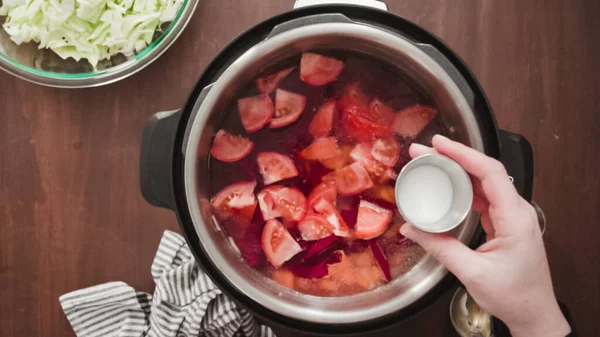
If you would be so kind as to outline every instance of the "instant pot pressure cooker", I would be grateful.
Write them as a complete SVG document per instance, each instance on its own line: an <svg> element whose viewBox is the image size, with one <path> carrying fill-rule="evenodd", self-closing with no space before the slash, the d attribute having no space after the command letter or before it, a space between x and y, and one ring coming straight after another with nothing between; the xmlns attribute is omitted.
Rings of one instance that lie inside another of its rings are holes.
<svg viewBox="0 0 600 337"><path fill-rule="evenodd" d="M143 196L149 203L175 211L188 244L202 268L221 289L239 304L271 324L281 325L311 333L336 334L359 334L381 328L400 321L423 309L452 286L454 280L445 268L428 255L412 271L384 286L353 296L328 298L305 295L279 285L247 265L214 220L209 202L212 192L208 159L212 138L224 120L224 113L243 87L269 65L287 57L311 50L334 50L363 55L393 66L427 95L439 111L440 118L449 131L449 136L503 162L521 195L527 200L531 199L533 166L531 146L523 137L497 129L492 110L480 85L460 58L432 34L406 20L385 11L384 3L372 1L359 5L335 4L302 7L266 20L237 37L211 62L199 79L185 106L178 110L157 113L149 121L144 131L141 153L141 185ZM452 232L458 239L472 247L479 245L483 238L477 214L470 214L461 226ZM297 6L310 4L314 1L298 1Z"/></svg>

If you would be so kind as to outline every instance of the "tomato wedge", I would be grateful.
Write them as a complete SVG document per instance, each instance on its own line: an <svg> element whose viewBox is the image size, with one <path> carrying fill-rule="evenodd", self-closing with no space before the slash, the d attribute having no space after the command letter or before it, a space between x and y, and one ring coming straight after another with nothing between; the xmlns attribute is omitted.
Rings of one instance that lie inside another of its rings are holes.
<svg viewBox="0 0 600 337"><path fill-rule="evenodd" d="M319 160L320 163L325 167L332 170L336 170L345 166L349 164L349 162L344 156L340 155L337 156L323 159Z"/></svg>
<svg viewBox="0 0 600 337"><path fill-rule="evenodd" d="M269 94L275 90L281 81L291 73L296 67L291 67L284 69L272 74L265 76L261 77L256 80L256 84L259 91L264 94Z"/></svg>
<svg viewBox="0 0 600 337"><path fill-rule="evenodd" d="M321 177L321 179L322 182L331 182L335 183L335 182L337 178L337 172L338 170L327 173Z"/></svg>
<svg viewBox="0 0 600 337"><path fill-rule="evenodd" d="M382 184L387 182L390 180L396 180L398 176L398 175L394 170L392 167L388 167L384 166L382 171L378 171L378 174L373 174L374 178L377 183Z"/></svg>
<svg viewBox="0 0 600 337"><path fill-rule="evenodd" d="M234 162L240 160L250 153L255 144L249 140L249 139L240 136L233 135L221 129L216 133L210 152L213 157L220 161L227 162Z"/></svg>
<svg viewBox="0 0 600 337"><path fill-rule="evenodd" d="M371 101L369 108L369 113L372 119L378 121L379 124L392 125L395 115L395 114L392 108L385 104L381 101L376 98Z"/></svg>
<svg viewBox="0 0 600 337"><path fill-rule="evenodd" d="M268 220L266 223L262 233L262 247L268 261L276 268L278 268L297 254L303 250L300 246L282 224L276 220Z"/></svg>
<svg viewBox="0 0 600 337"><path fill-rule="evenodd" d="M335 178L336 185L338 193L342 195L353 195L358 194L373 186L373 182L370 177L366 169L359 163L355 162L336 171Z"/></svg>
<svg viewBox="0 0 600 337"><path fill-rule="evenodd" d="M224 188L213 197L211 201L211 205L216 214L222 218L226 219L234 216L238 216L249 221L253 218L254 212L257 206L257 202L253 192L256 186L256 181L252 181L248 182L241 182L230 185Z"/></svg>
<svg viewBox="0 0 600 337"><path fill-rule="evenodd" d="M320 86L337 80L344 67L344 62L336 59L312 53L302 53L300 69L300 76L303 81L314 86Z"/></svg>
<svg viewBox="0 0 600 337"><path fill-rule="evenodd" d="M350 231L347 225L336 208L334 204L324 198L320 198L315 204L314 207L315 211L325 217L325 218L329 223L332 227L332 233L337 236L344 237L350 237Z"/></svg>
<svg viewBox="0 0 600 337"><path fill-rule="evenodd" d="M257 163L265 185L268 185L289 178L296 177L299 173L292 160L288 157L275 152L262 152L257 155Z"/></svg>
<svg viewBox="0 0 600 337"><path fill-rule="evenodd" d="M247 132L254 132L263 128L272 118L274 111L272 100L267 94L243 98L238 100L238 108L241 120L242 123Z"/></svg>
<svg viewBox="0 0 600 337"><path fill-rule="evenodd" d="M362 141L370 141L375 137L384 137L392 134L391 128L394 116L393 112L390 107L384 104L378 99L373 99L369 105L368 101L368 97L361 91L359 82L355 82L348 85L344 88L344 95L338 102L338 107L342 129L346 136Z"/></svg>
<svg viewBox="0 0 600 337"><path fill-rule="evenodd" d="M369 116L364 114L367 110L362 107L354 105L351 105L339 110L341 111L341 125L347 136L361 141L370 141L376 137L386 137L391 135L390 124L381 123L381 124L374 120Z"/></svg>
<svg viewBox="0 0 600 337"><path fill-rule="evenodd" d="M309 132L314 138L328 137L332 129L333 122L334 116L336 112L337 106L337 102L335 98L331 98L326 101L320 106L312 120L309 126Z"/></svg>
<svg viewBox="0 0 600 337"><path fill-rule="evenodd" d="M311 214L306 216L303 220L298 223L298 229L301 235L304 240L309 241L319 240L326 237L333 235L333 226L328 222L326 218L321 215L315 214Z"/></svg>
<svg viewBox="0 0 600 337"><path fill-rule="evenodd" d="M354 160L364 165L362 166L367 166L368 161L370 161L374 160L371 155L372 149L372 145L368 142L363 142L365 143L360 143L356 145L353 149L350 154L350 157Z"/></svg>
<svg viewBox="0 0 600 337"><path fill-rule="evenodd" d="M416 137L437 114L437 111L432 107L425 105L418 104L407 107L396 113L393 125L393 131L402 136L411 137Z"/></svg>
<svg viewBox="0 0 600 337"><path fill-rule="evenodd" d="M360 201L358 214L355 229L355 236L360 239L370 239L378 236L384 233L392 219L392 211L389 210L364 200Z"/></svg>
<svg viewBox="0 0 600 337"><path fill-rule="evenodd" d="M332 137L328 137L326 138L320 138L316 140L310 145L306 148L302 150L299 154L303 159L310 160L317 160L331 158L336 156L340 154L340 151L338 147L336 138Z"/></svg>
<svg viewBox="0 0 600 337"><path fill-rule="evenodd" d="M349 112L358 115L368 118L370 118L369 109L367 105L364 101L367 98L361 93L356 93L355 90L360 90L352 88L344 88L351 91L345 95L337 101L337 107L340 113L342 118L343 118L345 114Z"/></svg>
<svg viewBox="0 0 600 337"><path fill-rule="evenodd" d="M356 163L360 163L371 175L376 181L380 183L384 183L390 180L396 179L397 175L392 167L387 166L377 161L373 158L371 154L372 150L372 145L368 143L360 143L362 144L357 144L350 154L350 157L356 161Z"/></svg>
<svg viewBox="0 0 600 337"><path fill-rule="evenodd" d="M308 209L313 210L315 205L320 199L324 199L328 201L334 205L336 204L337 194L337 190L334 181L327 181L318 185L313 189L309 195L307 200L308 204Z"/></svg>
<svg viewBox="0 0 600 337"><path fill-rule="evenodd" d="M319 162L325 167L332 170L336 170L345 166L351 163L352 161L350 154L353 149L352 145L343 144L339 146L340 154L334 157L322 159L319 159Z"/></svg>
<svg viewBox="0 0 600 337"><path fill-rule="evenodd" d="M387 138L380 138L374 141L371 153L371 155L374 159L387 166L393 167L396 164L400 157L401 146L399 142L393 137Z"/></svg>
<svg viewBox="0 0 600 337"><path fill-rule="evenodd" d="M306 103L306 97L298 94L286 91L281 89L276 89L275 108L274 114L269 126L271 128L278 128L286 126L297 121L305 109Z"/></svg>
<svg viewBox="0 0 600 337"><path fill-rule="evenodd" d="M304 216L307 209L307 201L303 194L296 188L277 185L262 189L257 195L258 203L262 213L264 220L268 220L281 217L291 221L300 221Z"/></svg>

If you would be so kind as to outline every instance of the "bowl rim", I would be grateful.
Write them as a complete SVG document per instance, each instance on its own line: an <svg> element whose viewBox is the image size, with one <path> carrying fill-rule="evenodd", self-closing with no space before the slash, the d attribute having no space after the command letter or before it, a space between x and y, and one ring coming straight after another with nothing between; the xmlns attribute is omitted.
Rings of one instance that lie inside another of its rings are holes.
<svg viewBox="0 0 600 337"><path fill-rule="evenodd" d="M0 52L0 69L14 76L30 82L50 87L65 88L78 88L95 87L110 84L131 76L140 71L160 57L177 39L181 34L189 22L200 0L183 0L181 7L174 18L160 36L143 50L123 63L111 68L95 72L90 72L73 74L52 72L38 69L18 63Z"/></svg>
<svg viewBox="0 0 600 337"><path fill-rule="evenodd" d="M469 176L462 166L452 159L443 155L430 153L414 158L403 167L397 178L395 185L395 193L397 209L405 220L418 229L425 232L434 233L445 233L451 231L463 223L463 222L472 211L473 190L471 181ZM419 166L432 166L441 169L447 173L449 171L454 173L454 177L462 183L463 190L464 209L456 209L452 206L448 213L438 220L430 224L424 224L411 218L406 212L399 201L399 194L400 188L408 173Z"/></svg>

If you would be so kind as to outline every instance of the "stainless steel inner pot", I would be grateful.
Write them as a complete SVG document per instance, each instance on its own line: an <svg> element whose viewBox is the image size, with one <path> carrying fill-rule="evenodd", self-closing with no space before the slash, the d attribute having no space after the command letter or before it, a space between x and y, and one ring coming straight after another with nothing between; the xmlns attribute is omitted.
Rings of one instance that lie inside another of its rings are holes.
<svg viewBox="0 0 600 337"><path fill-rule="evenodd" d="M265 68L283 58L309 50L332 50L358 53L387 62L413 81L419 84L438 108L443 122L450 131L450 136L482 152L483 144L480 130L468 101L448 74L437 62L414 43L398 35L374 26L358 23L318 23L291 29L272 36L251 48L232 63L212 86L204 99L197 98L195 119L187 125L188 143L184 146L185 164L184 168L185 190L191 216L202 247L219 271L239 291L267 308L284 316L308 322L327 324L359 323L390 314L407 306L418 300L446 276L447 270L430 256L424 257L412 271L386 285L365 293L346 297L328 298L305 295L279 285L247 265L241 257L236 248L221 229L210 209L211 186L208 161L211 140L223 121L225 112L238 92ZM478 222L477 214L469 214L464 223L451 233L466 244L472 238Z"/></svg>

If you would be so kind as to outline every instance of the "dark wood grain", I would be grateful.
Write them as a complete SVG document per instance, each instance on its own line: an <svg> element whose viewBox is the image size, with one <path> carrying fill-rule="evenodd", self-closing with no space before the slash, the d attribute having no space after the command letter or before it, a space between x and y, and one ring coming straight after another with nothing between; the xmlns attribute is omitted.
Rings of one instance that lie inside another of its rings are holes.
<svg viewBox="0 0 600 337"><path fill-rule="evenodd" d="M113 280L122 280L141 290L153 291L150 266L162 232L166 229L178 230L174 213L147 205L139 193L138 160L141 131L147 118L155 112L180 107L204 67L228 41L253 24L292 7L292 0L202 0L188 28L168 52L141 73L110 86L81 90L44 88L0 72L0 336L74 336L59 306L58 297L69 291ZM600 315L600 161L600 49L598 41L600 2L588 0L387 0L390 10L425 27L442 38L469 64L488 94L501 128L523 134L531 141L536 156L534 198L546 212L549 222L545 239L557 295L572 311L582 336L600 335L597 319ZM448 295L388 336L454 336L447 312L449 300Z"/></svg>

